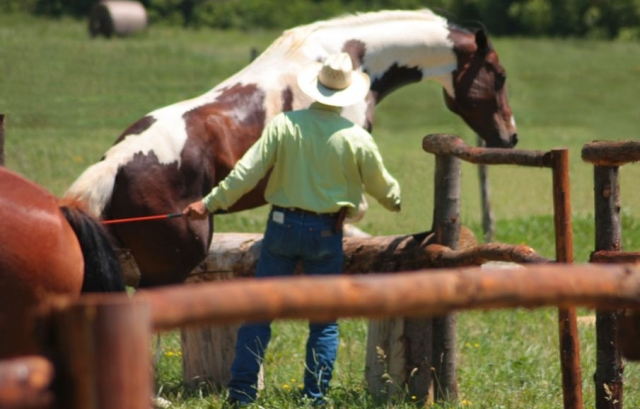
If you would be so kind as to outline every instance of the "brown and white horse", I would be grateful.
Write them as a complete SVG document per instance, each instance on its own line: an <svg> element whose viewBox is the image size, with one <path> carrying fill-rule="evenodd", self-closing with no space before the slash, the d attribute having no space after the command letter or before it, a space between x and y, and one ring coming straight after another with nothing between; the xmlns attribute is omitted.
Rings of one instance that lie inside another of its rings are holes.
<svg viewBox="0 0 640 409"><path fill-rule="evenodd" d="M415 11L385 11L346 16L303 26L286 31L261 55L245 68L203 95L153 111L126 129L100 162L89 167L69 189L66 196L87 201L94 216L112 219L178 212L187 204L203 196L229 173L235 163L259 137L265 123L278 113L307 107L311 102L296 86L296 73L311 61L321 61L330 54L342 50L350 54L356 67L370 75L372 81L369 96L357 104L343 109L342 115L368 129L372 129L375 105L397 88L425 80L434 80L442 85L446 104L492 147L513 147L517 141L515 124L505 91L505 72L484 31L470 32L448 23L445 19L427 10ZM212 226L210 222L174 219L137 224L116 224L111 230L122 245L131 251L141 271L141 287L181 282L206 255L212 234ZM262 183L228 211L235 212L266 204L262 193L266 184Z"/></svg>
<svg viewBox="0 0 640 409"><path fill-rule="evenodd" d="M118 257L112 246L108 234L99 221L87 215L78 203L62 204L42 187L0 166L0 358L35 353L35 348L27 317L31 310L49 294L65 294L76 295L82 292L108 292L125 290Z"/></svg>

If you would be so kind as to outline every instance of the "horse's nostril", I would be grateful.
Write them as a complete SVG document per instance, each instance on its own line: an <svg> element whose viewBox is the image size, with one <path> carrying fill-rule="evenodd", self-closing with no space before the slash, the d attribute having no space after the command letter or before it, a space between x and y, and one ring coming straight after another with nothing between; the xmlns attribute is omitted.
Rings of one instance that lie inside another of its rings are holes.
<svg viewBox="0 0 640 409"><path fill-rule="evenodd" d="M511 136L511 140L512 146L516 146L518 142L518 137L517 133L515 133Z"/></svg>

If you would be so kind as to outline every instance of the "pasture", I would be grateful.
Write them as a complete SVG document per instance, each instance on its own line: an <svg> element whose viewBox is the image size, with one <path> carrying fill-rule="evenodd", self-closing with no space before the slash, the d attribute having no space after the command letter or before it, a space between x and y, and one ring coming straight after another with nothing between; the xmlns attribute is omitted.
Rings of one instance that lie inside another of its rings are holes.
<svg viewBox="0 0 640 409"><path fill-rule="evenodd" d="M0 17L0 112L6 115L6 166L43 185L59 197L88 164L96 162L126 127L153 109L201 94L248 63L252 47L262 51L280 33L259 31L254 32L186 31L175 28L153 27L146 33L122 40L89 39L85 22L36 20L30 17L4 15ZM509 97L519 128L520 148L546 150L565 146L570 152L575 262L585 262L593 248L593 168L579 159L582 145L597 139L636 139L640 107L637 102L640 44L557 40L492 39L508 74ZM460 313L459 317L459 374L462 408L561 408L561 398L555 309ZM398 90L379 105L373 132L389 170L398 178L403 189L403 211L395 216L374 203L359 227L375 235L404 234L430 229L433 207L433 157L421 151L422 136L431 133L455 133L474 145L475 137L459 119L445 108L439 86L425 83ZM497 221L497 241L528 244L545 256L553 257L553 232L550 172L545 170L502 167L490 169L493 208ZM300 380L304 324L285 321L274 326L275 335L265 363L267 387L259 404L270 408L294 406L294 394ZM332 398L338 407L404 407L401 401L383 406L364 393L363 370L366 321L344 320ZM162 396L174 402L174 407L219 407L223 395L209 394L207 390L187 391L181 387L179 337L172 333L164 337L163 352L156 379ZM633 185L640 173L637 164L621 168L624 250L640 250L640 191ZM467 164L463 169L462 221L480 235L477 179L475 169ZM592 405L595 361L595 333L592 325L580 324L585 407ZM265 208L215 218L217 231L262 232ZM636 364L627 364L624 407L640 407L640 371Z"/></svg>

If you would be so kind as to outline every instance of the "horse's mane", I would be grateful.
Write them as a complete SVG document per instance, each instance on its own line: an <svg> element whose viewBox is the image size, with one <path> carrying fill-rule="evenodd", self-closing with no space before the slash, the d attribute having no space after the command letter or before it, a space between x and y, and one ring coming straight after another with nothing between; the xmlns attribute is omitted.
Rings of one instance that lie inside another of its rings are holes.
<svg viewBox="0 0 640 409"><path fill-rule="evenodd" d="M281 37L274 42L265 53L271 49L279 46L285 41L289 41L292 50L298 47L306 41L310 34L323 29L339 28L344 27L352 28L358 26L369 25L392 20L397 21L419 19L436 23L447 24L447 19L435 13L429 9L424 8L419 10L386 10L374 12L359 12L346 14L326 20L323 20L289 29L284 31Z"/></svg>
<svg viewBox="0 0 640 409"><path fill-rule="evenodd" d="M446 19L430 10L425 8L418 10L387 10L372 12L358 12L345 14L331 19L319 21L287 30L288 31L313 31L324 28L347 27L351 27L359 25L375 24L380 22L392 20L414 20L418 19L437 22L446 22Z"/></svg>

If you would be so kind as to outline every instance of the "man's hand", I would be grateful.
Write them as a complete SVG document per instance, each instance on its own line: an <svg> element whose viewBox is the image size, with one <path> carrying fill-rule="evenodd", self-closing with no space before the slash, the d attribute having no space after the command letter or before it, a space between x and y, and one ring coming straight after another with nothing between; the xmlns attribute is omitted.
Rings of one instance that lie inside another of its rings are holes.
<svg viewBox="0 0 640 409"><path fill-rule="evenodd" d="M192 203L185 208L182 212L183 215L191 218L197 220L202 220L208 217L210 213L206 207L205 208L204 202L201 200Z"/></svg>

